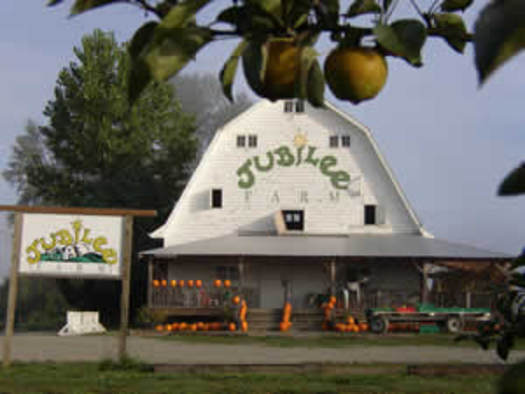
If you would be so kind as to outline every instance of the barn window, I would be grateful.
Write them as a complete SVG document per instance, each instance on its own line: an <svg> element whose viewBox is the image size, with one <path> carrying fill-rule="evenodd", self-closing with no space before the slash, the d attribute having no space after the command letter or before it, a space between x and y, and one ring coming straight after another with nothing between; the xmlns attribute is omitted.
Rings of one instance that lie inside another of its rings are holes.
<svg viewBox="0 0 525 394"><path fill-rule="evenodd" d="M257 135L249 135L248 138L248 146L251 147L257 147Z"/></svg>
<svg viewBox="0 0 525 394"><path fill-rule="evenodd" d="M332 148L337 148L339 145L339 136L335 135L333 135L329 137L329 147Z"/></svg>
<svg viewBox="0 0 525 394"><path fill-rule="evenodd" d="M342 147L350 147L350 136L346 135L345 135L341 137L341 143Z"/></svg>
<svg viewBox="0 0 525 394"><path fill-rule="evenodd" d="M212 208L222 208L222 189L213 189L212 191L211 202Z"/></svg>
<svg viewBox="0 0 525 394"><path fill-rule="evenodd" d="M376 219L376 205L365 205L364 216L364 224L367 225L372 225L377 224Z"/></svg>
<svg viewBox="0 0 525 394"><path fill-rule="evenodd" d="M285 113L289 113L293 112L293 101L288 100L284 102L284 111Z"/></svg>
<svg viewBox="0 0 525 394"><path fill-rule="evenodd" d="M282 212L287 231L288 230L304 230L304 210L283 210Z"/></svg>
<svg viewBox="0 0 525 394"><path fill-rule="evenodd" d="M295 112L298 113L304 113L305 109L305 107L304 100L297 100L295 103Z"/></svg>
<svg viewBox="0 0 525 394"><path fill-rule="evenodd" d="M245 147L246 145L246 136L242 135L238 135L237 138L237 147Z"/></svg>
<svg viewBox="0 0 525 394"><path fill-rule="evenodd" d="M236 281L239 280L239 274L238 267L234 266L217 266L216 269L216 278L221 280L225 280L227 279L232 281Z"/></svg>

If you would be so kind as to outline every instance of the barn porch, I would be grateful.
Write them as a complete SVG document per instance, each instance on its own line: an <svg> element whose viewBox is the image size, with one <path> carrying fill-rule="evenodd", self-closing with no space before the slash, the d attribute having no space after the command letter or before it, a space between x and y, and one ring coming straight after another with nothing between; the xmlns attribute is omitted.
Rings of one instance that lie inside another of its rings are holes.
<svg viewBox="0 0 525 394"><path fill-rule="evenodd" d="M153 250L142 253L149 265L149 278L148 307L178 316L215 316L224 313L224 307L233 295L242 294L251 311L264 310L270 311L282 309L286 296L292 304L294 313L318 312L320 304L331 294L337 295L339 312L359 313L368 308L398 306L432 301L442 307L451 299L443 296L443 280L430 280L437 265L451 267L459 262L476 267L493 268L509 260L506 256L430 238L410 235L292 236L249 236L231 235L224 237ZM491 301L486 297L485 290L472 288L468 297L471 306L490 306ZM215 287L214 282L221 279L221 287ZM225 281L229 281L230 287L224 287ZM471 275L464 270L462 275ZM196 286L197 279L202 285ZM184 286L179 286L182 279Z"/></svg>

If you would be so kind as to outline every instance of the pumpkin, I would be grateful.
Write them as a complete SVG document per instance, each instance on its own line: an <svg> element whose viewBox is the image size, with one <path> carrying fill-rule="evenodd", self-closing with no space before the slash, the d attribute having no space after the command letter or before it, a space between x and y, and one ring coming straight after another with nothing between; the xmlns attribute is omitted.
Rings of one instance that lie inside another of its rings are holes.
<svg viewBox="0 0 525 394"><path fill-rule="evenodd" d="M188 280L187 282L187 286L190 288L192 288L194 285L194 281L192 280Z"/></svg>
<svg viewBox="0 0 525 394"><path fill-rule="evenodd" d="M158 325L155 327L156 331L161 332L164 330L164 326L162 325Z"/></svg>
<svg viewBox="0 0 525 394"><path fill-rule="evenodd" d="M161 282L161 284L164 288L165 287L167 286L167 280L163 279Z"/></svg>
<svg viewBox="0 0 525 394"><path fill-rule="evenodd" d="M338 299L334 296L331 296L329 300L330 303L335 305L337 300Z"/></svg>
<svg viewBox="0 0 525 394"><path fill-rule="evenodd" d="M197 330L203 330L204 324L203 322L197 322Z"/></svg>
<svg viewBox="0 0 525 394"><path fill-rule="evenodd" d="M358 325L354 325L352 329L354 333L358 333L360 330L359 326Z"/></svg>
<svg viewBox="0 0 525 394"><path fill-rule="evenodd" d="M165 331L170 332L172 329L172 325L170 324L166 324L164 328L165 328Z"/></svg>
<svg viewBox="0 0 525 394"><path fill-rule="evenodd" d="M180 281L179 279L179 287L184 287L185 285L185 281L181 279Z"/></svg>
<svg viewBox="0 0 525 394"><path fill-rule="evenodd" d="M153 286L155 287L159 287L160 285L160 284L159 280L155 280L157 279L153 280Z"/></svg>
<svg viewBox="0 0 525 394"><path fill-rule="evenodd" d="M185 331L187 328L187 323L183 322L182 321L179 325L179 331Z"/></svg>
<svg viewBox="0 0 525 394"><path fill-rule="evenodd" d="M197 280L195 281L195 285L197 288L201 288L202 286L202 280Z"/></svg>
<svg viewBox="0 0 525 394"><path fill-rule="evenodd" d="M238 305L239 304L241 300L239 296L237 295L235 296L234 296L232 300L235 305Z"/></svg>
<svg viewBox="0 0 525 394"><path fill-rule="evenodd" d="M350 315L347 319L347 323L350 324L355 324L355 319L351 316Z"/></svg>
<svg viewBox="0 0 525 394"><path fill-rule="evenodd" d="M247 332L248 330L248 324L244 319L241 324L241 328L243 332Z"/></svg>
<svg viewBox="0 0 525 394"><path fill-rule="evenodd" d="M175 322L174 321L171 325L171 330L173 331L177 331L179 327L179 323Z"/></svg>
<svg viewBox="0 0 525 394"><path fill-rule="evenodd" d="M236 331L237 328L235 323L231 322L232 323L229 323L228 327L229 331Z"/></svg>
<svg viewBox="0 0 525 394"><path fill-rule="evenodd" d="M290 324L286 322L280 322L280 323L279 327L281 332L286 332L290 328Z"/></svg>
<svg viewBox="0 0 525 394"><path fill-rule="evenodd" d="M190 331L197 331L197 325L198 324L194 323L190 325L189 326Z"/></svg>
<svg viewBox="0 0 525 394"><path fill-rule="evenodd" d="M202 328L203 331L208 331L209 329L209 324L207 323L203 323Z"/></svg>
<svg viewBox="0 0 525 394"><path fill-rule="evenodd" d="M224 281L224 287L229 288L231 285L231 281L227 279L225 280Z"/></svg>
<svg viewBox="0 0 525 394"><path fill-rule="evenodd" d="M220 279L216 279L214 282L214 286L218 288L222 286L222 283Z"/></svg>
<svg viewBox="0 0 525 394"><path fill-rule="evenodd" d="M170 284L172 288L173 287L176 287L177 285L177 281L175 280L171 280Z"/></svg>
<svg viewBox="0 0 525 394"><path fill-rule="evenodd" d="M366 323L360 323L359 325L360 331L368 331L368 324Z"/></svg>

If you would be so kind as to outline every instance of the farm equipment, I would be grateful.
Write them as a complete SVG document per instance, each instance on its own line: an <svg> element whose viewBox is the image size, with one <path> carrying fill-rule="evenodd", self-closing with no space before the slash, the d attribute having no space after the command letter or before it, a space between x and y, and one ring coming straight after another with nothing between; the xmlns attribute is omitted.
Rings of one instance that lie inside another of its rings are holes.
<svg viewBox="0 0 525 394"><path fill-rule="evenodd" d="M467 321L474 321L479 322L491 320L491 313L490 309L486 308L436 307L431 304L420 304L416 307L388 308L373 308L366 311L369 326L371 331L377 334L386 333L390 324L407 323L418 324L422 326L429 325L444 327L448 333L457 333L463 330Z"/></svg>

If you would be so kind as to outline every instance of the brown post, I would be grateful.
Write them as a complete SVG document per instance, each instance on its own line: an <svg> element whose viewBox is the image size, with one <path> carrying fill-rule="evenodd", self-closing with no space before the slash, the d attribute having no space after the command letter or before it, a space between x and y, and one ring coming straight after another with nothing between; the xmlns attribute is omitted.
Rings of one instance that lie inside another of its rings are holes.
<svg viewBox="0 0 525 394"><path fill-rule="evenodd" d="M147 302L148 308L152 308L152 301L153 291L152 287L153 279L153 262L154 258L152 257L148 259L148 274L147 295Z"/></svg>
<svg viewBox="0 0 525 394"><path fill-rule="evenodd" d="M333 296L335 295L336 291L335 287L336 283L336 265L335 258L331 260L330 265L330 295Z"/></svg>
<svg viewBox="0 0 525 394"><path fill-rule="evenodd" d="M429 294L427 282L428 282L428 277L429 265L422 261L421 266L421 302L424 303L428 303L429 301Z"/></svg>
<svg viewBox="0 0 525 394"><path fill-rule="evenodd" d="M121 296L121 316L118 351L119 360L122 361L126 356L126 339L128 332L129 308L130 281L131 271L132 246L133 232L133 216L127 214L124 218L124 236L123 257L122 274L121 281L122 285Z"/></svg>
<svg viewBox="0 0 525 394"><path fill-rule="evenodd" d="M11 343L14 330L14 326L16 302L18 287L18 271L21 241L22 221L22 213L16 211L15 216L15 221L13 245L12 248L8 299L5 332L3 354L3 367L9 367L11 360Z"/></svg>
<svg viewBox="0 0 525 394"><path fill-rule="evenodd" d="M239 277L239 293L242 294L243 294L244 281L244 257L240 255L238 263Z"/></svg>

